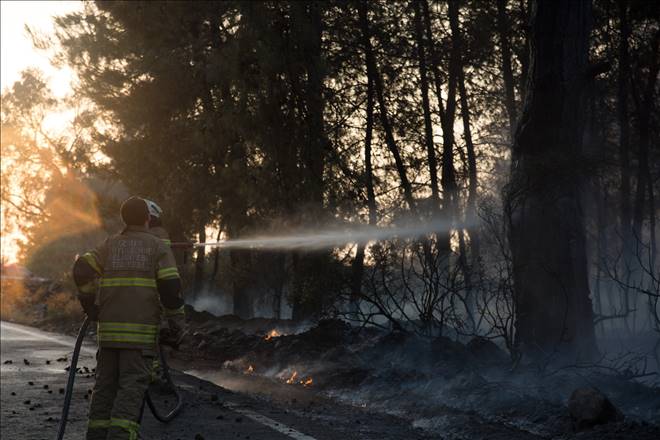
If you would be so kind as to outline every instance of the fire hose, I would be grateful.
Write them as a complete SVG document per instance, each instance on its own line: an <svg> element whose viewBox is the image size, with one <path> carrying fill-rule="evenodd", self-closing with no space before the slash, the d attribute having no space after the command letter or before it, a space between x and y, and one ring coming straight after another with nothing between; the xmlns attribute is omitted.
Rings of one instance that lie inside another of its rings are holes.
<svg viewBox="0 0 660 440"><path fill-rule="evenodd" d="M77 369L77 365L83 340L87 333L90 321L88 317L85 319L79 330L75 343L68 375L63 405L58 430L57 440L63 440L65 432ZM155 406L148 389L145 394L145 400L155 418L162 423L166 423L174 419L180 412L183 406L183 400L179 391L173 382L169 372L169 367L166 361L163 350L163 344L159 344L159 354L163 375L167 384L174 394L176 398L176 404L172 410L166 414L161 414Z"/></svg>

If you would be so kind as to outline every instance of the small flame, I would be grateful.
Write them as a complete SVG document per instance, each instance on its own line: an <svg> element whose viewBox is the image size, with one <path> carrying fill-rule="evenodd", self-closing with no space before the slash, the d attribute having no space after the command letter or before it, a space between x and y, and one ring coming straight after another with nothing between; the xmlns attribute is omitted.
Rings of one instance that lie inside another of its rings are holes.
<svg viewBox="0 0 660 440"><path fill-rule="evenodd" d="M275 329L272 330L263 338L267 341L272 339L273 338L281 336L281 333L279 332Z"/></svg>
<svg viewBox="0 0 660 440"><path fill-rule="evenodd" d="M254 371L254 367L251 365L249 365L245 372L245 374L252 374Z"/></svg>
<svg viewBox="0 0 660 440"><path fill-rule="evenodd" d="M292 384L295 383L298 375L298 372L294 370L290 378L286 380L287 385L288 384Z"/></svg>
<svg viewBox="0 0 660 440"><path fill-rule="evenodd" d="M300 378L298 373L295 369L290 377L284 381L288 384L297 384L301 385L305 387L309 387L313 385L313 381L312 377Z"/></svg>

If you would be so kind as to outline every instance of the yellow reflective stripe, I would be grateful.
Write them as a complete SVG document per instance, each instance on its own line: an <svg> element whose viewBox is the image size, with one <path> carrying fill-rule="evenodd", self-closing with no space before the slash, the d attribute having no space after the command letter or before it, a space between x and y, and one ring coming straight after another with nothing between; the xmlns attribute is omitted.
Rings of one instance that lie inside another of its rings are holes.
<svg viewBox="0 0 660 440"><path fill-rule="evenodd" d="M120 342L142 344L155 344L156 340L156 335L124 334L126 333L104 333L106 332L98 334L98 340L101 342Z"/></svg>
<svg viewBox="0 0 660 440"><path fill-rule="evenodd" d="M156 334L156 332L134 331L119 330L103 329L104 330L99 330L99 334L112 334L131 335L135 335L139 337L145 336L146 337L154 337Z"/></svg>
<svg viewBox="0 0 660 440"><path fill-rule="evenodd" d="M78 287L79 291L83 293L89 293L87 294L95 293L96 291L96 286L94 282L90 282L88 283Z"/></svg>
<svg viewBox="0 0 660 440"><path fill-rule="evenodd" d="M102 274L102 269L100 264L99 264L95 254L91 252L87 252L81 256L99 275Z"/></svg>
<svg viewBox="0 0 660 440"><path fill-rule="evenodd" d="M140 426L139 424L133 421L124 419L110 418L110 426L114 427L118 427L127 430L129 433L129 440L136 440L138 437L138 433Z"/></svg>
<svg viewBox="0 0 660 440"><path fill-rule="evenodd" d="M179 278L178 268L174 267L167 267L169 268L165 268L158 270L157 275L157 279L161 280L162 279L166 279Z"/></svg>
<svg viewBox="0 0 660 440"><path fill-rule="evenodd" d="M88 423L88 428L91 429L107 429L110 425L110 420L108 419L90 419Z"/></svg>
<svg viewBox="0 0 660 440"><path fill-rule="evenodd" d="M169 239L163 238L164 239L160 239L167 245L171 245L171 240Z"/></svg>
<svg viewBox="0 0 660 440"><path fill-rule="evenodd" d="M158 325L148 324L129 323L121 322L98 322L98 332L107 331L132 332L152 334L156 334L158 331Z"/></svg>
<svg viewBox="0 0 660 440"><path fill-rule="evenodd" d="M185 315L185 313L184 306L182 306L176 309L169 309L164 307L163 310L164 314L166 317L178 315Z"/></svg>
<svg viewBox="0 0 660 440"><path fill-rule="evenodd" d="M102 278L100 284L101 287L151 287L156 288L156 280L149 278L125 277L118 277L116 278Z"/></svg>

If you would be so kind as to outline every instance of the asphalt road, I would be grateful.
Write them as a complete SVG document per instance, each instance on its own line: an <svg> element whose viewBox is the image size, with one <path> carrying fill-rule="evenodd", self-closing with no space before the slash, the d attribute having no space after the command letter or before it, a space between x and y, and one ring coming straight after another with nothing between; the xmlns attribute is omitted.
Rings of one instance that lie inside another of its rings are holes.
<svg viewBox="0 0 660 440"><path fill-rule="evenodd" d="M371 413L367 409L337 404L310 391L291 388L291 399L281 398L288 388L278 392L279 399L269 398L247 387L236 386L246 392L230 391L198 377L214 379L213 371L204 370L196 373L200 377L175 372L174 380L183 392L185 404L182 414L169 424L160 424L147 409L142 422L141 436L147 440L220 439L282 440L423 439L433 438L419 430L411 428L409 423L397 417ZM1 322L0 436L3 440L20 439L31 440L55 438L62 404L66 375L74 340L70 337L44 332L33 328L6 322ZM84 438L90 392L93 385L96 346L89 344L84 346L78 366L84 370L78 374L65 438L75 440ZM167 396L160 396L159 404L167 408ZM235 382L248 381L252 379L238 377ZM196 365L186 365L188 370L196 370Z"/></svg>

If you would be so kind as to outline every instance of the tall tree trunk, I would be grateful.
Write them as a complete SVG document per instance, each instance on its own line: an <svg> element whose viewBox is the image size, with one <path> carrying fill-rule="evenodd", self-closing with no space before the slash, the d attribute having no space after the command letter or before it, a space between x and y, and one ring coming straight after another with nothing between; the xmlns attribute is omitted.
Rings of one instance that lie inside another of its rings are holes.
<svg viewBox="0 0 660 440"><path fill-rule="evenodd" d="M204 276L205 254L205 246L200 246L197 251L195 262L194 276L193 281L193 287L194 295L197 296L204 290ZM198 233L199 241L200 243L204 243L206 240L205 222L201 222Z"/></svg>
<svg viewBox="0 0 660 440"><path fill-rule="evenodd" d="M633 215L633 237L634 261L632 265L637 269L638 277L633 283L640 284L644 283L644 271L639 267L642 261L648 261L650 267L646 270L655 270L656 244L655 230L656 214L653 186L649 162L649 149L651 141L651 118L655 104L655 91L660 71L660 57L659 53L660 43L660 30L656 32L651 42L648 72L648 79L644 82L641 78L634 83L643 85L643 89L639 92L635 91L636 110L639 129L637 182ZM650 248L648 257L644 248L643 226L645 210L649 213L649 244ZM636 294L632 308L636 310L637 306L638 295ZM633 331L634 333L636 319L633 319ZM633 318L637 318L637 313L633 312Z"/></svg>
<svg viewBox="0 0 660 440"><path fill-rule="evenodd" d="M509 126L510 140L514 139L517 115L515 100L515 90L513 74L511 63L511 54L510 37L509 33L510 25L507 15L506 9L507 5L507 0L497 0L497 25L501 54L501 66L504 83L505 99L505 106L509 120Z"/></svg>
<svg viewBox="0 0 660 440"><path fill-rule="evenodd" d="M216 247L213 251L213 270L209 280L210 283L215 283L219 271L220 253L220 247ZM220 242L221 233L222 229L219 227L218 233L216 237L216 242Z"/></svg>
<svg viewBox="0 0 660 440"><path fill-rule="evenodd" d="M480 270L480 255L481 255L477 208L477 172L475 148L472 138L471 129L469 108L465 83L465 75L462 67L459 74L458 85L465 144L466 145L468 168L468 191L466 215L466 221L468 225L468 232L470 240L470 251L469 268L464 270L466 289L466 301L469 316L474 319L477 299L472 291L473 286L472 279L474 272ZM461 250L462 258L462 265L468 266L467 257L464 255L466 250ZM463 234L461 234L459 243L463 249L465 248Z"/></svg>
<svg viewBox="0 0 660 440"><path fill-rule="evenodd" d="M525 85L527 84L527 80L529 69L529 43L528 45L529 34L528 30L529 24L529 0L519 0L519 6L518 11L519 21L521 25L521 31L524 35L524 41L519 58L519 61L521 65L521 73L518 84L520 93L520 98L521 102L525 102Z"/></svg>
<svg viewBox="0 0 660 440"><path fill-rule="evenodd" d="M445 220L452 220L454 213L454 205L458 204L453 200L456 192L453 157L454 133L453 129L455 117L456 101L456 86L458 73L461 68L460 30L458 20L458 6L455 0L448 0L449 6L450 25L452 33L452 44L450 53L448 82L447 87L447 103L443 106L442 89L442 77L439 65L439 55L436 49L432 31L430 11L427 0L420 0L427 43L429 50L429 65L433 74L435 94L438 102L438 111L440 118L443 142L441 176L441 184L443 195L443 206L442 213ZM449 271L449 255L451 251L449 231L437 235L439 251L445 271Z"/></svg>
<svg viewBox="0 0 660 440"><path fill-rule="evenodd" d="M648 183L651 179L649 164L649 149L651 130L651 117L655 101L655 91L656 85L660 71L660 62L658 53L660 42L660 31L657 31L651 43L648 77L644 84L644 88L636 99L639 129L639 137L637 179L634 210L633 215L633 226L634 240L642 240L642 225L644 214L645 195L648 188ZM652 211L650 215L655 215Z"/></svg>
<svg viewBox="0 0 660 440"><path fill-rule="evenodd" d="M475 149L472 137L469 106L467 98L467 92L465 84L465 77L463 69L461 69L459 79L459 90L461 109L461 114L467 155L468 169L468 191L466 219L469 225L470 244L473 264L477 263L480 256L480 245L479 241L478 228L475 224L478 220L477 207L477 191L478 179Z"/></svg>
<svg viewBox="0 0 660 440"><path fill-rule="evenodd" d="M364 150L365 170L365 184L367 192L368 222L370 226L376 226L377 220L377 210L373 179L372 154L373 121L374 99L373 81L367 80L367 95L366 124ZM366 242L359 242L355 259L353 263L351 300L353 311L357 308L361 292L362 280L363 276Z"/></svg>
<svg viewBox="0 0 660 440"><path fill-rule="evenodd" d="M433 135L433 130L429 97L429 85L422 24L421 13L422 6L420 0L414 1L414 22L419 75L420 73L420 81L424 126L424 141L426 148L431 186L432 207L434 216L438 217L440 202L437 167L437 160L435 150Z"/></svg>
<svg viewBox="0 0 660 440"><path fill-rule="evenodd" d="M381 75L380 75L373 51L367 13L367 7L368 3L360 0L357 4L360 25L367 68L367 77L373 82L379 109L379 115L381 124L385 133L385 141L387 146L395 161L396 168L402 187L405 200L411 211L416 212L416 204L413 195L412 186L406 174L406 168L393 134L393 129L389 117L387 104L384 95L384 87Z"/></svg>
<svg viewBox="0 0 660 440"><path fill-rule="evenodd" d="M324 171L329 142L325 132L325 101L323 95L325 76L322 57L322 34L323 30L322 13L322 2L293 2L292 7L292 25L295 38L301 42L300 47L305 63L307 78L304 97L306 108L306 123L307 131L301 153L302 162L305 178L303 183L306 190L307 202L303 216L307 222L314 224L322 221L324 202ZM321 314L323 302L325 272L329 257L327 251L300 253L296 259L296 276L300 278L297 283L303 290L296 293L293 298L293 320L302 320ZM298 81L295 77L291 81Z"/></svg>
<svg viewBox="0 0 660 440"><path fill-rule="evenodd" d="M517 338L523 352L539 359L559 354L572 361L592 359L596 352L592 307L589 292L584 223L580 192L582 177L574 172L568 173L581 158L585 107L584 91L587 80L591 0L535 0L530 38L532 59L525 105L513 147L511 178L507 190L506 199L513 267L515 298L517 306Z"/></svg>
<svg viewBox="0 0 660 440"><path fill-rule="evenodd" d="M439 57L437 52L435 46L431 24L431 20L428 2L428 0L421 0L424 22L424 27L430 56L429 61L430 67L433 74L435 92L438 102L438 111L441 121L441 126L444 127L445 123L445 112L442 97L442 79L439 66Z"/></svg>
<svg viewBox="0 0 660 440"><path fill-rule="evenodd" d="M448 10L452 41L450 52L447 97L444 120L441 121L443 133L442 174L441 182L443 190L443 209L447 220L453 219L458 203L453 153L454 141L454 127L456 107L457 83L459 74L462 67L461 53L462 47L462 38L460 33L458 0L448 0ZM447 233L445 246L449 247L449 235Z"/></svg>
<svg viewBox="0 0 660 440"><path fill-rule="evenodd" d="M622 272L625 279L623 280L625 285L629 284L631 272L631 265L633 258L633 241L631 205L631 196L630 179L631 175L629 153L629 120L628 103L630 76L630 61L628 48L630 32L628 21L628 0L619 0L619 29L620 35L618 67L618 97L617 108L619 128L619 162L621 177L619 184L620 208L620 229L622 242L623 262ZM624 320L625 327L630 331L627 311L630 310L629 289L624 286L622 294L623 309L626 313Z"/></svg>

